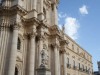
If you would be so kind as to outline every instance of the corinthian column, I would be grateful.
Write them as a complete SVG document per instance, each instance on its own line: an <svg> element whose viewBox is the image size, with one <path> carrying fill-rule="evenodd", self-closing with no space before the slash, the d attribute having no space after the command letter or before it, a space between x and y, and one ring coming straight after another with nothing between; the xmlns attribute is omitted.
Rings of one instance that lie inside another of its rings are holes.
<svg viewBox="0 0 100 75"><path fill-rule="evenodd" d="M14 25L13 31L12 40L11 48L9 62L8 71L8 75L14 75L15 70L16 58L17 49L17 45L18 33L18 25Z"/></svg>
<svg viewBox="0 0 100 75"><path fill-rule="evenodd" d="M54 46L54 54L55 62L54 60L55 64L55 67L54 65L55 71L55 75L60 75L60 63L58 62L60 62L59 58L60 60L59 55L59 49L57 48L59 48L56 43Z"/></svg>
<svg viewBox="0 0 100 75"><path fill-rule="evenodd" d="M33 31L31 35L30 36L30 47L29 54L29 58L28 71L28 75L34 75L34 73L35 69L34 71L35 67L34 69L35 63L35 43L36 31L36 26L34 24L33 29Z"/></svg>

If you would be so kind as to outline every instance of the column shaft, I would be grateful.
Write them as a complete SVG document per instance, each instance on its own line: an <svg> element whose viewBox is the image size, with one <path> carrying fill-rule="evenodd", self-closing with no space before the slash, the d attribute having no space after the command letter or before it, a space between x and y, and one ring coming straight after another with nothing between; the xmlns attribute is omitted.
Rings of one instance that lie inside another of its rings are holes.
<svg viewBox="0 0 100 75"><path fill-rule="evenodd" d="M37 4L37 0L31 0L31 9L35 9L36 11Z"/></svg>
<svg viewBox="0 0 100 75"><path fill-rule="evenodd" d="M37 17L37 0L31 0L31 10L33 10L33 15L36 19Z"/></svg>
<svg viewBox="0 0 100 75"><path fill-rule="evenodd" d="M60 75L60 71L59 73L60 69L59 71L60 67L60 64L59 61L60 63L59 58L58 54L59 56L59 52L56 46L54 49L54 54L55 62L54 60L55 64L55 75Z"/></svg>
<svg viewBox="0 0 100 75"><path fill-rule="evenodd" d="M63 53L63 64L64 70L63 68L64 72L64 75L68 74L67 73L66 68L67 65L66 62L66 53Z"/></svg>
<svg viewBox="0 0 100 75"><path fill-rule="evenodd" d="M40 38L39 43L39 60L38 64L39 62L38 67L40 67L41 63L41 52L43 48L43 43L42 38Z"/></svg>
<svg viewBox="0 0 100 75"><path fill-rule="evenodd" d="M40 0L40 13L43 13L43 0Z"/></svg>
<svg viewBox="0 0 100 75"><path fill-rule="evenodd" d="M18 33L18 29L15 27L13 31L12 40L11 49L9 62L8 73L8 75L14 75L15 70L16 58L17 49L17 45Z"/></svg>
<svg viewBox="0 0 100 75"><path fill-rule="evenodd" d="M44 20L43 8L43 0L40 0L40 11L39 18L40 20Z"/></svg>
<svg viewBox="0 0 100 75"><path fill-rule="evenodd" d="M29 58L29 72L28 70L29 74L27 75L34 75L34 73L35 69L34 71L35 63L35 37L36 36L32 35L30 41L30 45Z"/></svg>
<svg viewBox="0 0 100 75"><path fill-rule="evenodd" d="M27 11L30 11L31 9L31 0L27 0Z"/></svg>
<svg viewBox="0 0 100 75"><path fill-rule="evenodd" d="M54 25L58 25L58 15L57 11L57 7L54 3L54 16L53 14L54 20Z"/></svg>

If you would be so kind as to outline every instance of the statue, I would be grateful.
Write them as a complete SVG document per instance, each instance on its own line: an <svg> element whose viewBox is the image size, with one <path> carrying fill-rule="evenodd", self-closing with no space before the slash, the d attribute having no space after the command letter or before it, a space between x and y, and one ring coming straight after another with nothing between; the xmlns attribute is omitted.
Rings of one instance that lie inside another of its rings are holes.
<svg viewBox="0 0 100 75"><path fill-rule="evenodd" d="M48 64L49 58L47 49L46 45L43 45L43 50L41 52L41 66L45 66L44 67L48 66Z"/></svg>

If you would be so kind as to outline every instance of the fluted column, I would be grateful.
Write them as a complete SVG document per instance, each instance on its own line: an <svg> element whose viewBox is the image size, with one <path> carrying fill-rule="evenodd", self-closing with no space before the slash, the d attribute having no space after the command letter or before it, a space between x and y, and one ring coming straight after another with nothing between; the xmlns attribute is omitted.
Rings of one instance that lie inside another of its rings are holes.
<svg viewBox="0 0 100 75"><path fill-rule="evenodd" d="M2 3L3 1L2 5L4 6L11 7L11 0L3 0Z"/></svg>
<svg viewBox="0 0 100 75"><path fill-rule="evenodd" d="M28 71L28 75L34 75L35 67L34 69L35 65L35 43L36 31L36 26L34 24L33 29L33 31L31 35L30 36L30 47L29 54L29 58Z"/></svg>
<svg viewBox="0 0 100 75"><path fill-rule="evenodd" d="M9 49L9 43L10 39L9 41L10 35L10 27L2 26L0 26L0 75L3 75L5 72L4 68L5 69L6 60L4 59L6 59L7 51L9 51L8 47ZM5 23L4 24L5 26ZM6 66L6 68L7 68L7 67Z"/></svg>
<svg viewBox="0 0 100 75"><path fill-rule="evenodd" d="M11 49L9 61L8 71L8 75L14 75L15 70L16 58L17 49L17 45L18 33L18 25L14 25L12 39Z"/></svg>
<svg viewBox="0 0 100 75"><path fill-rule="evenodd" d="M59 58L60 60L59 55L59 50L57 45L55 43L54 48L54 56L55 62L54 60L55 66L54 65L55 71L55 75L60 75L60 63L58 62L60 62Z"/></svg>

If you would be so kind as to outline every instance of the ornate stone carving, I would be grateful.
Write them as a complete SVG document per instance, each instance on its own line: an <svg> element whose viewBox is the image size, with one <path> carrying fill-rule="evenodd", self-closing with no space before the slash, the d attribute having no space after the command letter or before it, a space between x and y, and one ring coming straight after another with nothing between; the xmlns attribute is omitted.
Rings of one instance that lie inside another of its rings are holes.
<svg viewBox="0 0 100 75"><path fill-rule="evenodd" d="M15 22L15 24L14 22L11 26L12 30L17 30L21 27L20 26L19 24Z"/></svg>
<svg viewBox="0 0 100 75"><path fill-rule="evenodd" d="M52 43L51 45L55 48L60 48L60 45L56 43Z"/></svg>
<svg viewBox="0 0 100 75"><path fill-rule="evenodd" d="M39 66L43 67L47 67L48 65L49 57L47 48L45 44L44 43L43 48L41 52L41 65Z"/></svg>

